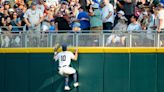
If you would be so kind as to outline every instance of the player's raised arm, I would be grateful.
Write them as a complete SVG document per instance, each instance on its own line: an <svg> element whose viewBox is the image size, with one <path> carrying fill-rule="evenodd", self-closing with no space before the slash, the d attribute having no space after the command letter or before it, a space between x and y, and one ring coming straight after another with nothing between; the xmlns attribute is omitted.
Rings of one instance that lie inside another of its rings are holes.
<svg viewBox="0 0 164 92"><path fill-rule="evenodd" d="M71 58L76 61L78 58L78 48L75 49L75 54L74 58Z"/></svg>
<svg viewBox="0 0 164 92"><path fill-rule="evenodd" d="M54 45L54 57L52 57L56 60L58 60L57 54L59 53L57 51L60 47L61 46L57 43L58 44Z"/></svg>

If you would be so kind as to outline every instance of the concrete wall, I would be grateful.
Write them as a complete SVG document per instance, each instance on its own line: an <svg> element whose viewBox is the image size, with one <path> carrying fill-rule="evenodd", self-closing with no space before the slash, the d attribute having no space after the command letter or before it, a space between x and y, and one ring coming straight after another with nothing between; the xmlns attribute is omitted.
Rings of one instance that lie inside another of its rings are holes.
<svg viewBox="0 0 164 92"><path fill-rule="evenodd" d="M68 92L164 92L164 54L162 53L80 53L79 57L78 62L72 62L72 66L78 70L79 75L78 75L80 86L78 89L74 89L71 82L70 83L72 90ZM0 92L64 92L63 88L64 86L64 80L57 72L57 62L54 62L52 53L1 53L0 56Z"/></svg>

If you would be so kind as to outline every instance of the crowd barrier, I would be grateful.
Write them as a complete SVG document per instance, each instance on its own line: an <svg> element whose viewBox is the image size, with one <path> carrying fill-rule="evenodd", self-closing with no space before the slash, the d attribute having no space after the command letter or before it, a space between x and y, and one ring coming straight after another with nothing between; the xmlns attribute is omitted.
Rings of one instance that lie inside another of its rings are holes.
<svg viewBox="0 0 164 92"><path fill-rule="evenodd" d="M29 31L23 30L25 31L10 31L12 32L6 31L1 31L0 34L0 47L3 48L7 48L20 47L24 48L29 47L52 47L57 43L63 43L63 42L68 44L68 46L73 47L79 46L80 47L164 47L164 33L160 33L152 32L148 33L143 31L141 32L135 32L131 33L124 31L112 31L100 32L98 33L94 31L95 33L92 32L92 31L88 33L89 32L81 33L82 32L74 33L69 31L51 32L43 32Z"/></svg>

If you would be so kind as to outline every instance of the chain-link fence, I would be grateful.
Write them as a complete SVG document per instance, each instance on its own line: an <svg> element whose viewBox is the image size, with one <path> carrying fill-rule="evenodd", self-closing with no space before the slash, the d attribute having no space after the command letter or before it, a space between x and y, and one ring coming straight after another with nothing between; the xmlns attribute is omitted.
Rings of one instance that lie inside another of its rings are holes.
<svg viewBox="0 0 164 92"><path fill-rule="evenodd" d="M89 47L87 46L92 47L98 47L103 45L101 45L102 39L102 35L98 33L87 33L83 34L77 34L76 37L76 46L85 47Z"/></svg>
<svg viewBox="0 0 164 92"><path fill-rule="evenodd" d="M68 46L73 47L75 46L75 39L74 34L68 33L51 33L50 36L51 37L50 40L50 46L52 47L57 43L62 44L63 43L67 43Z"/></svg>
<svg viewBox="0 0 164 92"><path fill-rule="evenodd" d="M151 33L132 33L131 36L132 41L131 42L132 47L155 47L156 46L155 41L156 37L155 39L155 34Z"/></svg>
<svg viewBox="0 0 164 92"><path fill-rule="evenodd" d="M158 43L159 45L157 46L162 47L164 47L164 33L161 33L157 35L159 36Z"/></svg>
<svg viewBox="0 0 164 92"><path fill-rule="evenodd" d="M129 42L128 44L129 40L129 34L127 33L107 33L109 34L104 34L103 37L103 46L108 47L129 47Z"/></svg>
<svg viewBox="0 0 164 92"><path fill-rule="evenodd" d="M77 46L82 47L164 47L164 33L123 33L57 33L39 32L28 31L26 32L16 32L2 31L4 32L0 32L0 46L1 48L16 47L52 47L57 43L67 43L69 47L73 47Z"/></svg>

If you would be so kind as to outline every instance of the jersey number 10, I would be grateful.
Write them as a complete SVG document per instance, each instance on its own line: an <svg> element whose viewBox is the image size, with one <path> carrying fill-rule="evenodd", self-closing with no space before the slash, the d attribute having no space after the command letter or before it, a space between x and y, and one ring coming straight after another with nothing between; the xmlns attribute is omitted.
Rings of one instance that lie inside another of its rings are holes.
<svg viewBox="0 0 164 92"><path fill-rule="evenodd" d="M62 56L61 57L61 61L66 61L66 56L64 55Z"/></svg>

